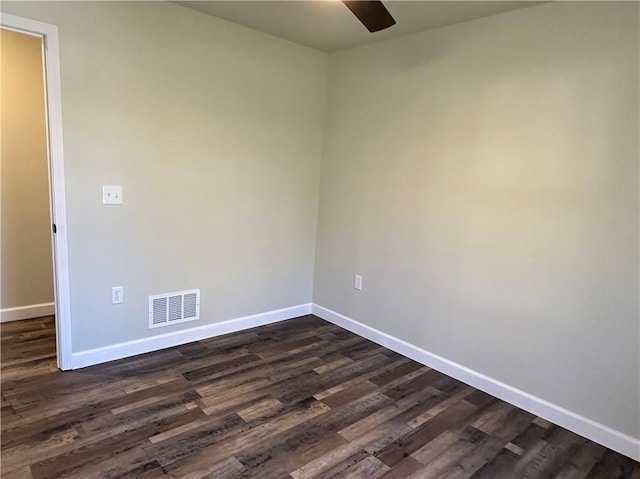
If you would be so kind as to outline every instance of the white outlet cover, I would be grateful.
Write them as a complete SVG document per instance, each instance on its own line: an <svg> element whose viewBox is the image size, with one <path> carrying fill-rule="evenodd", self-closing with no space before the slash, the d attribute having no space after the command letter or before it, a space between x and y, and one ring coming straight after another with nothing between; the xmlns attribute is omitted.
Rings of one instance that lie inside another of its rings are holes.
<svg viewBox="0 0 640 479"><path fill-rule="evenodd" d="M124 302L124 290L123 286L115 286L117 287L112 287L112 304L119 304Z"/></svg>
<svg viewBox="0 0 640 479"><path fill-rule="evenodd" d="M104 205L110 205L123 204L123 189L122 185L103 185L102 190L103 196L102 201Z"/></svg>

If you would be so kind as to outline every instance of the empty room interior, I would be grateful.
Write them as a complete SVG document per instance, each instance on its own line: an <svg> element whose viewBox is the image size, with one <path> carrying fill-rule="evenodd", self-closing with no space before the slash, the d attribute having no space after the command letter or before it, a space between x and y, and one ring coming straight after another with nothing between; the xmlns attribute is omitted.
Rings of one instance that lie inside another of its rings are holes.
<svg viewBox="0 0 640 479"><path fill-rule="evenodd" d="M101 478L383 478L516 479L640 478L640 3L635 1L469 2L383 2L396 24L372 34L348 2L2 1L2 117L1 478L6 479Z"/></svg>

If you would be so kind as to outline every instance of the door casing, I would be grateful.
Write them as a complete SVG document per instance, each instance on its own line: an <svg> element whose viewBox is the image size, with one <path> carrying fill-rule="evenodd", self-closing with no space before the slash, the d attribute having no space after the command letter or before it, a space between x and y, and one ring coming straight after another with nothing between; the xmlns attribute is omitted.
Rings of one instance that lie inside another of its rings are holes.
<svg viewBox="0 0 640 479"><path fill-rule="evenodd" d="M56 232L52 234L53 265L54 277L54 295L56 314L56 329L57 363L61 370L73 369L71 326L71 311L69 285L65 183L60 74L60 64L58 28L54 25L3 13L0 16L0 27L7 29L42 38L43 52L43 65L45 85L45 102L47 121L48 166L50 190L50 216Z"/></svg>

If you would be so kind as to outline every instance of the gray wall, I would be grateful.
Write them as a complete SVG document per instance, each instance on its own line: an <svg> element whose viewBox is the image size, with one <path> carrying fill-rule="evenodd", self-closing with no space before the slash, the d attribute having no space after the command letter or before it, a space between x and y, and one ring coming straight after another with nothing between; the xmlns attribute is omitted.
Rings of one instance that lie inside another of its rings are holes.
<svg viewBox="0 0 640 479"><path fill-rule="evenodd" d="M165 2L2 3L2 11L58 25L60 38L62 103L67 204L72 343L74 352L311 302L327 55ZM148 295L201 288L201 321L149 331L148 326ZM124 185L124 206L102 206L101 187L104 183ZM125 304L111 305L111 286L124 285Z"/></svg>
<svg viewBox="0 0 640 479"><path fill-rule="evenodd" d="M50 215L43 71L41 42L39 38L1 29L0 38L2 62L1 75L0 120L1 208L1 246L0 273L1 279L0 310L37 305L54 302L53 285L53 272Z"/></svg>
<svg viewBox="0 0 640 479"><path fill-rule="evenodd" d="M561 3L546 4L330 55L314 298L314 302L503 382L633 436L640 437L639 278L638 117L638 3ZM355 272L365 277L362 293L352 289Z"/></svg>

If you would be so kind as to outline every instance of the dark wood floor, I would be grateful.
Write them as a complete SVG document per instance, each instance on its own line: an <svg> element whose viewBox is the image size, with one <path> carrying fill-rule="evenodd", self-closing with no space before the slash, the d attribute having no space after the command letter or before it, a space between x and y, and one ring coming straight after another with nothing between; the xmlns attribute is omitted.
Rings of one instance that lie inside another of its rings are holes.
<svg viewBox="0 0 640 479"><path fill-rule="evenodd" d="M55 368L53 317L1 324L2 387L1 444L2 478L137 478L227 479L236 478L388 478L510 479L640 478L640 464L317 318L310 316L63 374Z"/></svg>

